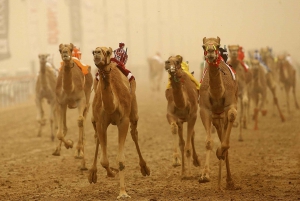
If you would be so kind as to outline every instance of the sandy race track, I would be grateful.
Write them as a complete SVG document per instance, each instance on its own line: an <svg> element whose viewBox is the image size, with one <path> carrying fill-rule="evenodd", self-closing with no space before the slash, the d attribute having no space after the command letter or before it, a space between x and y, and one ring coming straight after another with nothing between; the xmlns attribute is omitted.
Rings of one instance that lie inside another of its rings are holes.
<svg viewBox="0 0 300 201"><path fill-rule="evenodd" d="M202 184L198 183L200 168L192 167L193 178L189 180L180 180L180 173L181 167L172 168L172 138L170 129L165 116L167 103L164 96L164 91L155 93L151 92L147 82L142 83L137 79L138 87L137 96L140 118L138 126L140 147L151 171L151 175L147 178L142 176L139 169L138 158L133 142L129 133L125 144L126 164L125 180L128 193L133 201L203 200L238 200L300 200L300 126L300 110L295 110L293 102L291 102L292 112L289 116L286 111L285 97L280 94L279 100L286 119L286 123L281 123L277 113L273 116L271 110L273 105L268 103L268 114L264 117L260 116L259 131L253 131L253 120L249 122L248 129L244 131L244 142L238 142L238 128L233 129L231 137L231 146L229 150L233 178L236 184L240 186L241 190L217 192L218 161L215 155L215 151L219 144L217 134L213 134L215 143L214 150L211 154L211 182ZM41 137L37 137L36 111L33 100L14 107L0 109L0 196L0 200L12 200L75 201L116 200L119 192L119 180L118 175L114 178L107 178L105 169L101 166L98 159L98 183L92 185L88 181L88 171L79 171L80 160L73 158L75 148L68 150L62 147L61 156L52 156L57 140L51 143L49 121L44 129ZM86 125L86 152L87 168L91 167L94 155L94 132L90 121L91 115L90 109ZM199 116L195 127L196 135L196 149L203 167L205 154L205 133ZM117 128L110 125L108 135L108 151L111 166L116 168L117 140ZM76 145L78 139L77 120L77 110L68 110L67 124L69 129L66 139L72 139ZM226 169L224 164L223 170L222 187L226 187ZM300 95L298 86L298 101ZM45 115L49 114L48 107Z"/></svg>

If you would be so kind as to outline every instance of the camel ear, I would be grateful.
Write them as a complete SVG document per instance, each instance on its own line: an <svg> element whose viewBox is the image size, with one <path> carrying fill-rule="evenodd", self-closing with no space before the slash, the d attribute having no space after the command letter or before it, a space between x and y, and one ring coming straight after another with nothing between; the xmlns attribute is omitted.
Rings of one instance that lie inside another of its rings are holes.
<svg viewBox="0 0 300 201"><path fill-rule="evenodd" d="M220 39L217 35L217 39L219 45L220 43Z"/></svg>
<svg viewBox="0 0 300 201"><path fill-rule="evenodd" d="M110 46L109 49L106 51L107 57L106 56L107 61L105 62L110 63L110 59L112 54L112 49Z"/></svg>
<svg viewBox="0 0 300 201"><path fill-rule="evenodd" d="M204 37L203 39L203 43L204 45L206 41L206 37Z"/></svg>
<svg viewBox="0 0 300 201"><path fill-rule="evenodd" d="M206 50L206 46L204 45L202 45L203 50L205 51Z"/></svg>
<svg viewBox="0 0 300 201"><path fill-rule="evenodd" d="M71 42L70 45L71 53L73 50L74 46Z"/></svg>
<svg viewBox="0 0 300 201"><path fill-rule="evenodd" d="M63 46L63 44L60 44L59 47L59 51L60 53Z"/></svg>

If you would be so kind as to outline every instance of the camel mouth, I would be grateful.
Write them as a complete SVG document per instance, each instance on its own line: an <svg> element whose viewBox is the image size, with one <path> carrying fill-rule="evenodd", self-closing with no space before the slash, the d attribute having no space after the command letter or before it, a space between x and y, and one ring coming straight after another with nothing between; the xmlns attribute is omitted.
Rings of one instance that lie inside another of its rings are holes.
<svg viewBox="0 0 300 201"><path fill-rule="evenodd" d="M71 56L67 55L63 55L62 59L64 60L62 61L69 61L71 58Z"/></svg>
<svg viewBox="0 0 300 201"><path fill-rule="evenodd" d="M94 62L97 66L102 60L101 58L94 58Z"/></svg>

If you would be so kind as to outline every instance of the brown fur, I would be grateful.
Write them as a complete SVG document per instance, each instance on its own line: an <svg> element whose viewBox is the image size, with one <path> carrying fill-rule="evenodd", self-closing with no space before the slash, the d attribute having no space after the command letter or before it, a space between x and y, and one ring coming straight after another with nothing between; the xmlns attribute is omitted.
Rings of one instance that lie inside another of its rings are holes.
<svg viewBox="0 0 300 201"><path fill-rule="evenodd" d="M291 88L292 90L296 109L299 109L299 105L297 101L296 94L296 71L294 67L286 60L286 56L284 55L279 55L278 58L278 62L277 62L279 74L279 81L283 84L286 94L287 109L289 113L291 112L290 109L289 98L289 94Z"/></svg>
<svg viewBox="0 0 300 201"><path fill-rule="evenodd" d="M146 164L146 163L141 154L138 142L138 133L137 128L138 118L138 110L135 92L136 88L136 83L134 79L129 83L127 77L121 73L114 62L109 62L112 54L112 49L104 47L97 47L93 53L94 55L94 60L95 64L99 70L100 79L99 82L95 82L95 95L92 106L93 112L93 117L92 119L97 138L94 162L90 170L88 179L90 183L97 183L97 166L96 168L99 145L100 142L102 152L100 162L107 172L107 176L111 177L115 177L115 171L119 171L120 179L120 193L118 198L123 197L129 197L125 190L124 172L125 164L124 145L130 123L131 135L136 147L139 156L141 171L144 176L150 175L150 171ZM110 124L118 126L119 138L119 150L117 160L119 166L118 170L111 168L107 156L107 129Z"/></svg>
<svg viewBox="0 0 300 201"><path fill-rule="evenodd" d="M79 115L78 119L79 139L77 145L75 153L75 158L82 159L81 166L81 170L86 170L85 163L84 153L85 123L86 118L89 108L89 102L91 90L93 79L90 70L90 66L88 74L84 75L81 70L76 64L73 60L72 55L72 51L74 46L71 42L70 44L60 44L59 47L60 54L63 61L63 65L59 72L58 81L57 80L56 91L57 101L59 106L58 119L58 125L57 138L59 139L59 143L53 155L60 156L61 145L62 141L64 143L66 148L72 148L74 143L70 140L64 140L67 132L66 118L67 106L71 109L79 107L78 108Z"/></svg>
<svg viewBox="0 0 300 201"><path fill-rule="evenodd" d="M201 119L207 133L206 144L206 163L199 181L200 183L209 181L209 162L210 152L213 147L213 141L211 137L211 124L213 123L217 131L221 143L221 147L218 148L216 154L219 160L219 179L218 186L221 190L221 160L226 160L227 178L227 188L233 189L235 186L230 173L228 154L230 135L232 126L237 115L237 107L238 85L236 80L234 80L226 64L222 60L218 66L211 65L216 62L217 58L216 52L220 46L220 38L205 38L203 40L203 48L207 53L206 57L207 61L207 67L208 69L200 87L200 98L199 102Z"/></svg>
<svg viewBox="0 0 300 201"><path fill-rule="evenodd" d="M180 158L177 152L178 142L178 136L179 138L179 145L181 153L182 165L182 169L181 173L182 177L189 177L191 173L191 158L193 155L193 162L195 166L200 166L200 161L195 150L194 141L194 137L195 133L194 128L197 117L198 105L198 92L195 84L191 80L189 76L182 70L181 65L182 61L180 57L170 57L165 63L165 68L170 75L170 80L172 88L166 90L166 98L168 102L167 107L167 120L171 127L171 132L174 137L173 145L174 149L173 160L173 166L177 166L180 165ZM185 142L183 136L183 123L187 121L187 137ZM187 169L185 166L185 157L187 160Z"/></svg>
<svg viewBox="0 0 300 201"><path fill-rule="evenodd" d="M37 120L39 124L38 136L41 136L42 128L44 124L45 126L44 111L42 106L42 102L45 98L50 106L50 117L49 117L51 132L51 136L52 142L54 139L54 131L57 126L56 111L56 106L57 108L56 101L55 88L57 80L56 74L55 73L55 69L52 67L46 66L47 60L49 56L49 54L39 54L40 66L40 70L37 79L35 90L35 101L37 109L38 109Z"/></svg>
<svg viewBox="0 0 300 201"><path fill-rule="evenodd" d="M238 95L240 104L239 117L240 115L239 122L239 141L243 141L242 133L243 129L241 128L247 128L247 113L249 109L249 99L248 94L249 96L248 86L252 78L251 72L249 71L246 72L240 61L238 59L238 55L239 45L228 45L229 53L229 63L235 71L236 73L236 77L238 84Z"/></svg>

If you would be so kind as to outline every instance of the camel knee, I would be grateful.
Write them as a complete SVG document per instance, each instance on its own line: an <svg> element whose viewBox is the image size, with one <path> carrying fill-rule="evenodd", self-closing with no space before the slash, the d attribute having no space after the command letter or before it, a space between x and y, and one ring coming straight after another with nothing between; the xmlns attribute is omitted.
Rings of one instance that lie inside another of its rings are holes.
<svg viewBox="0 0 300 201"><path fill-rule="evenodd" d="M57 132L57 136L56 134L58 140L62 140L64 136L62 132Z"/></svg>
<svg viewBox="0 0 300 201"><path fill-rule="evenodd" d="M206 150L212 150L213 149L214 141L211 139L207 140L206 141Z"/></svg>
<svg viewBox="0 0 300 201"><path fill-rule="evenodd" d="M171 130L172 134L177 134L178 132L178 127L176 123L174 122L172 123L171 124Z"/></svg>
<svg viewBox="0 0 300 201"><path fill-rule="evenodd" d="M236 118L237 114L237 110L235 109L230 109L228 112L228 118L229 122L234 122Z"/></svg>
<svg viewBox="0 0 300 201"><path fill-rule="evenodd" d="M78 127L83 127L84 117L82 116L81 115L78 119Z"/></svg>

